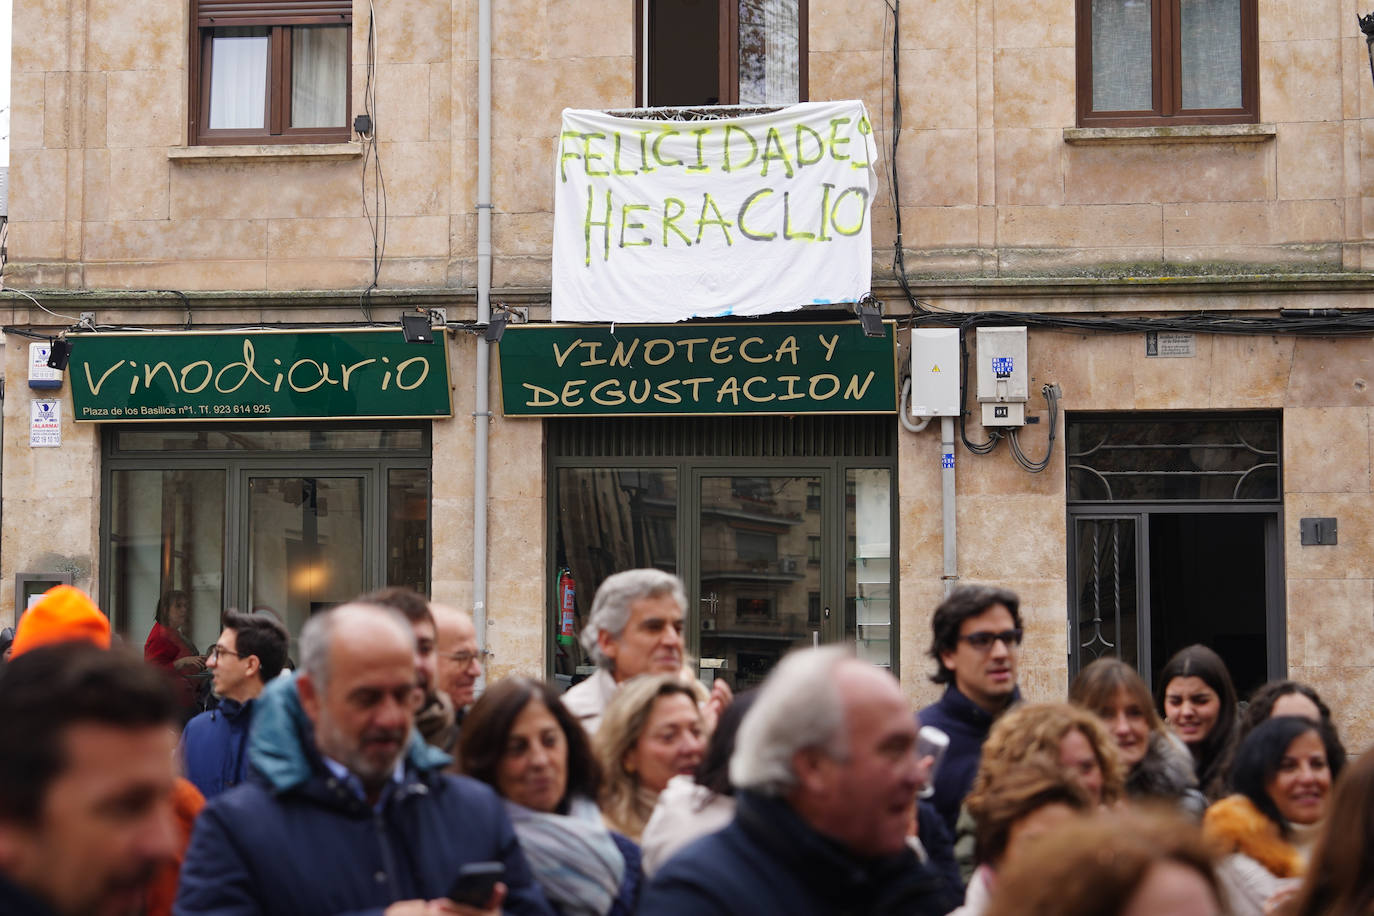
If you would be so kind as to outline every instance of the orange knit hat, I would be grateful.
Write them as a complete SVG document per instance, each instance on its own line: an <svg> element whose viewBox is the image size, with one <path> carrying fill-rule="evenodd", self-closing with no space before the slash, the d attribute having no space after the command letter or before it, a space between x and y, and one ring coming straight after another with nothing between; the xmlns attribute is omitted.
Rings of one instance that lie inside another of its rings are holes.
<svg viewBox="0 0 1374 916"><path fill-rule="evenodd" d="M58 585L46 592L41 599L24 613L17 626L12 647L12 658L39 646L69 641L87 641L107 650L112 642L109 620L83 591L68 585Z"/></svg>

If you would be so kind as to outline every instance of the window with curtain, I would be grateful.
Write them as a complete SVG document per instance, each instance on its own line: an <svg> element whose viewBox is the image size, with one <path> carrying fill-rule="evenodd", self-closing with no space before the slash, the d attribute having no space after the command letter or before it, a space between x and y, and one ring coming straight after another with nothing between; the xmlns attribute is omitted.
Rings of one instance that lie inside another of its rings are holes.
<svg viewBox="0 0 1374 916"><path fill-rule="evenodd" d="M1080 126L1133 126L1138 125L1254 123L1259 119L1258 82L1257 0L1078 0L1078 119Z"/></svg>
<svg viewBox="0 0 1374 916"><path fill-rule="evenodd" d="M785 106L806 99L806 0L638 0L640 101L642 105L689 107L722 104L754 106Z"/></svg>
<svg viewBox="0 0 1374 916"><path fill-rule="evenodd" d="M198 144L335 142L349 139L351 17L351 0L267 0L261 3L246 3L241 0L192 0L197 31L191 47L190 141Z"/></svg>

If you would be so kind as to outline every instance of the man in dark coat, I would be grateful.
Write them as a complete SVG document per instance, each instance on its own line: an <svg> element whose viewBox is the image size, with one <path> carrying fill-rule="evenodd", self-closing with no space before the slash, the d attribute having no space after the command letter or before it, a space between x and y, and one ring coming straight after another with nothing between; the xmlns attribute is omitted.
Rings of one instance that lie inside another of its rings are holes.
<svg viewBox="0 0 1374 916"><path fill-rule="evenodd" d="M918 712L920 725L939 728L951 739L936 777L933 801L951 835L955 834L960 807L969 792L981 758L981 749L996 718L1021 699L1017 685L1017 666L1022 633L1018 597L1009 590L987 586L962 586L955 588L937 608L932 620L933 637L929 653L938 666L932 680L947 687L942 699Z"/></svg>
<svg viewBox="0 0 1374 916"><path fill-rule="evenodd" d="M248 737L257 698L267 683L278 676L287 659L288 634L280 623L267 614L246 614L234 612L225 616L224 628L217 642L207 654L206 667L212 672L214 693L220 698L219 706L191 718L182 734L180 749L186 776L208 800L243 781L248 773Z"/></svg>
<svg viewBox="0 0 1374 916"><path fill-rule="evenodd" d="M211 802L198 820L183 870L174 913L315 916L349 913L537 914L551 916L550 907L532 876L499 798L485 785L441 772L451 758L425 744L413 727L415 711L424 698L416 676L414 634L406 620L392 610L354 603L311 618L301 636L302 670L293 681L275 681L261 697L249 755L256 777ZM483 908L462 907L443 898L464 864L501 861L505 876Z"/></svg>
<svg viewBox="0 0 1374 916"><path fill-rule="evenodd" d="M640 900L640 912L657 916L825 916L832 914L942 916L959 905L959 898L935 872L920 863L909 842L924 771L916 755L916 726L902 693L892 676L835 648L795 652L778 664L740 728L730 770L737 793L736 817L725 829L688 845L660 868Z"/></svg>

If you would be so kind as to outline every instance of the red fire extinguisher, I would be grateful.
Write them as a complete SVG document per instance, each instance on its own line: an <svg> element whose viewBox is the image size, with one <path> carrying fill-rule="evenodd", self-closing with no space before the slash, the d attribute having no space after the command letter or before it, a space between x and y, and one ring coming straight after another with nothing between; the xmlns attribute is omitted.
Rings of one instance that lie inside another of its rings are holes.
<svg viewBox="0 0 1374 916"><path fill-rule="evenodd" d="M560 569L558 587L560 614L560 625L556 641L564 645L571 645L574 637L575 599L575 582L569 569L564 567Z"/></svg>

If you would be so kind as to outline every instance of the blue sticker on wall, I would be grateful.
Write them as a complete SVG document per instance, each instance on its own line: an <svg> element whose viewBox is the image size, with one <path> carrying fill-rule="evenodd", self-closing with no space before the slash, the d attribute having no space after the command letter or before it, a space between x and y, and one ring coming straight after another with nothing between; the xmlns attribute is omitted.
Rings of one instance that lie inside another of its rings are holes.
<svg viewBox="0 0 1374 916"><path fill-rule="evenodd" d="M994 374L996 378L1009 378L1013 372L1013 357L994 357L991 361Z"/></svg>
<svg viewBox="0 0 1374 916"><path fill-rule="evenodd" d="M944 453L942 457L942 468L946 469L950 469L954 468L954 453Z"/></svg>

